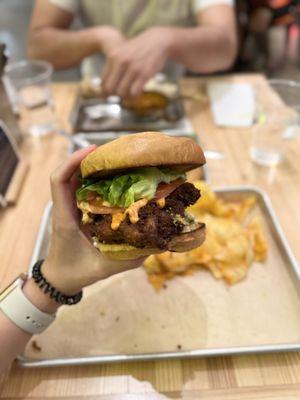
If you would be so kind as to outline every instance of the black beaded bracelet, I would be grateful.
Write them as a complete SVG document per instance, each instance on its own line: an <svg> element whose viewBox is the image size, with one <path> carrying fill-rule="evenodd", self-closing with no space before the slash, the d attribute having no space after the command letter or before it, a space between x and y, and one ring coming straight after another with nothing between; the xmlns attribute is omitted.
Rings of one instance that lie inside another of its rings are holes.
<svg viewBox="0 0 300 400"><path fill-rule="evenodd" d="M69 296L63 294L54 287L46 280L41 271L41 267L44 261L45 260L38 260L34 265L32 269L32 278L43 291L45 294L49 294L50 298L54 299L58 303L62 305L72 305L77 303L81 300L82 296L82 290L75 295Z"/></svg>

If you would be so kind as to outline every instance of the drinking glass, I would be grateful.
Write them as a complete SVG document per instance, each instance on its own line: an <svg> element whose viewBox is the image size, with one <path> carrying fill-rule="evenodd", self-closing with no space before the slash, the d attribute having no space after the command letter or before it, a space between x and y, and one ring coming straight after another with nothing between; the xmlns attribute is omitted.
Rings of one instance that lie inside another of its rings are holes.
<svg viewBox="0 0 300 400"><path fill-rule="evenodd" d="M36 137L43 136L52 132L55 130L54 107L51 86L51 80L53 72L53 68L50 63L43 61L34 60L30 61L22 61L10 64L5 67L3 81L13 108L13 111L21 117L20 122L22 131Z"/></svg>
<svg viewBox="0 0 300 400"><path fill-rule="evenodd" d="M270 166L274 166L280 163L284 158L284 153L286 140L293 138L299 132L300 124L300 83L286 80L269 80L268 85L272 90L272 96L269 102L260 102L258 99L257 115L256 122L252 128L252 132L250 152L250 156L253 161L261 165Z"/></svg>

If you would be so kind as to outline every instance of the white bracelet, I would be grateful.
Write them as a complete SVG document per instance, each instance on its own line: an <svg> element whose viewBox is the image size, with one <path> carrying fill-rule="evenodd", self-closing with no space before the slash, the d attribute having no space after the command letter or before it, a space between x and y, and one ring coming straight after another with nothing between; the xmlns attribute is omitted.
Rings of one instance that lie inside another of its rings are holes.
<svg viewBox="0 0 300 400"><path fill-rule="evenodd" d="M14 286L7 292L5 294L0 301L0 308L5 315L17 326L24 331L31 334L38 334L44 331L55 319L55 315L45 313L39 310L36 306L31 303L22 291L22 287L24 283L24 280L19 278L14 284Z"/></svg>

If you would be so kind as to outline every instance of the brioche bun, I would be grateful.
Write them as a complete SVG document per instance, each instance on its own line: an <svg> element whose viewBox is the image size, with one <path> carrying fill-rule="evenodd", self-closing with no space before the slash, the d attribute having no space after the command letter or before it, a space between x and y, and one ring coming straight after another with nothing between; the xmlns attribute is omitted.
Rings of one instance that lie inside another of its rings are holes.
<svg viewBox="0 0 300 400"><path fill-rule="evenodd" d="M127 135L105 144L99 147L85 157L80 166L82 178L93 176L104 177L109 177L128 169L140 167L170 167L181 172L185 172L203 165L206 161L203 153L201 149L192 139L184 137L173 137L157 132L146 132Z"/></svg>
<svg viewBox="0 0 300 400"><path fill-rule="evenodd" d="M106 258L117 260L132 260L151 255L161 253L165 251L158 248L139 248L126 244L105 244L98 242L94 242L95 245ZM200 224L199 228L196 229L188 233L183 233L171 239L171 241L169 242L167 250L174 252L184 252L189 251L200 246L204 242L205 238L205 224Z"/></svg>

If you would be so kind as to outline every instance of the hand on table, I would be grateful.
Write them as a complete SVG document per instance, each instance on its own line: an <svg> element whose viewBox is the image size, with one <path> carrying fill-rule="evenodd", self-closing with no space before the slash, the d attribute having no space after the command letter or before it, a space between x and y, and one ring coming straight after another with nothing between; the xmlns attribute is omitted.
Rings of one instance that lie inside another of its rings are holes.
<svg viewBox="0 0 300 400"><path fill-rule="evenodd" d="M128 270L140 266L144 260L144 258L132 261L115 261L104 258L99 251L95 248L87 237L80 228L79 215L74 194L75 190L78 185L78 169L81 161L85 156L96 148L96 146L91 146L85 149L80 150L72 154L67 161L54 172L51 177L51 186L53 202L53 229L50 247L49 254L42 267L42 271L46 278L50 283L64 294L73 294L79 291L84 287L114 274Z"/></svg>
<svg viewBox="0 0 300 400"><path fill-rule="evenodd" d="M145 31L136 37L125 42L121 46L117 46L113 51L108 54L106 64L102 75L103 89L106 95L116 94L122 97L131 96L136 96L140 94L146 82L163 68L168 57L172 38L171 32L168 28L158 27L153 27Z"/></svg>

